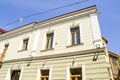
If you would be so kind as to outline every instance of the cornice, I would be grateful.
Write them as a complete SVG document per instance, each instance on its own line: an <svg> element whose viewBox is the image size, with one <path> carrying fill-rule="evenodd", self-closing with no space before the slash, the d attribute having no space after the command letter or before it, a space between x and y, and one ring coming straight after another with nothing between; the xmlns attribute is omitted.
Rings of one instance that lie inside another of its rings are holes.
<svg viewBox="0 0 120 80"><path fill-rule="evenodd" d="M2 40L12 37L25 33L33 30L35 23L32 23L28 24L16 29L5 33L1 35L0 36L0 40Z"/></svg>
<svg viewBox="0 0 120 80"><path fill-rule="evenodd" d="M36 22L31 23L18 28L8 32L1 35L0 36L0 40L2 40L15 36L22 34L26 32L33 31L31 30L37 29L42 27L46 27L51 24L51 25L60 23L68 21L82 17L88 15L96 13L96 6L90 6L92 7L88 7L80 10L75 11L65 14L59 16L46 20L36 23Z"/></svg>
<svg viewBox="0 0 120 80"><path fill-rule="evenodd" d="M50 55L40 56L27 58L21 58L19 59L7 60L2 63L6 63L17 62L24 61L37 60L41 60L55 58L65 57L72 56L82 55L94 53L98 52L96 53L100 52L104 52L105 48L102 48L98 49L92 49L80 51L71 52L67 53L62 53Z"/></svg>
<svg viewBox="0 0 120 80"><path fill-rule="evenodd" d="M36 24L35 29L42 27L47 27L49 25L60 24L60 23L72 20L77 19L81 17L88 16L91 14L97 13L97 11L96 6L93 6L79 10L75 11L65 14L52 18L38 23Z"/></svg>

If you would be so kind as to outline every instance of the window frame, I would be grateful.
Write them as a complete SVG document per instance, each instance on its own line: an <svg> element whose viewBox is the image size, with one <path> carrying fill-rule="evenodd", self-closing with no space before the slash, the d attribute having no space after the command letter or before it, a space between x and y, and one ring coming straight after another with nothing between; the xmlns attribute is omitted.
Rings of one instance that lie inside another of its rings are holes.
<svg viewBox="0 0 120 80"><path fill-rule="evenodd" d="M48 68L49 72L49 79L47 80L51 80L52 70L52 66L50 64L49 66L39 67L38 68L36 79L37 80L42 80L40 79L41 77L41 70L45 70L43 69L47 70Z"/></svg>
<svg viewBox="0 0 120 80"><path fill-rule="evenodd" d="M81 42L80 30L79 26L73 26L75 27L71 27L70 30L70 45L79 45ZM72 32L72 30L74 30L77 29L79 31L77 32ZM74 36L74 44L73 41L73 34ZM79 36L79 38L76 37ZM78 40L79 40L79 41L78 42Z"/></svg>
<svg viewBox="0 0 120 80"><path fill-rule="evenodd" d="M76 67L74 68L70 68L70 75L70 80L73 80L71 78L73 78L74 76L75 80L79 80L77 79L76 78L81 77L82 79L82 67ZM75 70L76 69L80 69L81 70L81 74L77 75L79 74L73 74L71 73L72 71L71 70ZM80 77L80 75L81 75L81 76Z"/></svg>
<svg viewBox="0 0 120 80"><path fill-rule="evenodd" d="M67 65L67 71L66 76L66 80L71 80L70 77L70 69L73 68L82 68L82 80L85 80L86 76L85 75L85 64L76 64L74 65Z"/></svg>
<svg viewBox="0 0 120 80"><path fill-rule="evenodd" d="M2 50L2 53L0 55L0 62L2 62L3 61L8 49L9 45L9 43L5 44L4 45L4 46ZM7 49L6 47L7 45Z"/></svg>
<svg viewBox="0 0 120 80"><path fill-rule="evenodd" d="M49 77L50 73L49 75L50 71L49 69L41 69L40 72L40 80L42 80L43 77L44 79L45 80L46 80L47 77L48 79L49 80ZM48 75L44 75L46 76L42 75L42 71L48 71Z"/></svg>
<svg viewBox="0 0 120 80"><path fill-rule="evenodd" d="M1 57L4 57L8 49L9 45L9 43L8 43L6 44L5 44L3 49L2 52ZM6 47L7 45L7 49Z"/></svg>
<svg viewBox="0 0 120 80"><path fill-rule="evenodd" d="M49 50L53 49L54 41L54 32L51 32L46 34L46 39L45 50ZM51 35L52 33L52 38L49 38L48 35Z"/></svg>
<svg viewBox="0 0 120 80"><path fill-rule="evenodd" d="M20 70L21 72L20 73L19 80L21 80L23 72L24 67L22 67L19 69L17 69L13 67L14 68L9 68L6 75L6 80L11 80L11 71L16 70Z"/></svg>
<svg viewBox="0 0 120 80"><path fill-rule="evenodd" d="M11 70L10 80L12 80L12 78L14 71L19 71L19 76L18 80L20 80L21 70ZM15 77L15 79L16 79L16 78Z"/></svg>
<svg viewBox="0 0 120 80"><path fill-rule="evenodd" d="M29 38L26 38L22 40L22 49L20 50L27 50L28 48L29 42ZM27 47L26 45L26 41L24 40L27 40Z"/></svg>

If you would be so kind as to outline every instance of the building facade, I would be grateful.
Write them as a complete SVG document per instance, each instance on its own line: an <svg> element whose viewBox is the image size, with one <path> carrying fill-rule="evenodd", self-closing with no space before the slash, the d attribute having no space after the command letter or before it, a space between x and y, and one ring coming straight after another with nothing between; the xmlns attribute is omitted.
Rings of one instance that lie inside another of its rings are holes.
<svg viewBox="0 0 120 80"><path fill-rule="evenodd" d="M38 23L33 23L25 25L20 28L14 30L1 35L0 36L0 53L2 58L1 62L0 75L0 80L114 80L113 75L112 67L111 67L109 55L108 51L105 46L104 41L101 34L98 19L98 14L96 8L96 6L92 6L87 8L86 8L66 14L49 19Z"/></svg>
<svg viewBox="0 0 120 80"><path fill-rule="evenodd" d="M112 64L113 75L115 79L116 80L117 80L118 77L119 79L118 80L120 79L120 76L119 78L120 74L120 62L118 62L119 55L116 54L112 52L109 52L111 64Z"/></svg>

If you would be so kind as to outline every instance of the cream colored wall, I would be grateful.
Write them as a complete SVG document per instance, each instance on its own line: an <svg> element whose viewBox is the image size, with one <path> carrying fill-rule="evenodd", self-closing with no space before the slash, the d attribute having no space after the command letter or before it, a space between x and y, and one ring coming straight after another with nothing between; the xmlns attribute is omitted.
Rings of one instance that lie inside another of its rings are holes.
<svg viewBox="0 0 120 80"><path fill-rule="evenodd" d="M5 60L16 59L21 58L30 57L31 54L35 56L51 55L61 53L65 53L69 52L85 50L90 49L94 49L93 39L93 35L91 25L92 27L91 23L89 15L87 16L78 18L73 20L67 21L61 23L50 25L51 26L40 27L37 29L33 29L33 31L32 31L18 35L2 41L0 41L0 48L2 51L2 48L7 41L10 44L6 55L5 58ZM70 45L68 45L69 40L68 38L69 32L68 32L70 28L73 24L75 25L79 25L80 29L80 34L81 42L84 43L77 46L70 47L66 47ZM53 47L54 45L54 50L43 51L45 46L46 41L45 39L47 32L50 32L48 31L52 32L51 31L54 32L54 42ZM22 39L29 37L30 38L29 41L28 50L26 51L20 51L22 43ZM36 46L36 50L35 48Z"/></svg>
<svg viewBox="0 0 120 80"><path fill-rule="evenodd" d="M38 70L39 72L38 68L49 68L52 67L51 76L51 80L68 80L67 77L68 74L69 76L69 71L67 71L67 67L78 67L84 65L83 74L84 72L84 79L82 80L110 80L109 77L109 75L107 69L108 67L105 60L105 56L104 52L100 52L102 53L99 53L98 59L95 61L93 61L94 53L87 54L83 55L77 55L64 57L54 58L42 60L35 60L31 61L31 63L30 66L27 66L28 63L30 63L29 61L23 61L8 63L4 63L1 69L0 70L0 80L5 80L6 76L7 78L7 73L9 69L13 70L22 69L23 67L22 77L21 75L21 80L37 80L37 77ZM72 66L73 61L74 59L74 66ZM43 67L43 64L45 64L45 66ZM38 74L39 75L38 77L40 77L40 74Z"/></svg>
<svg viewBox="0 0 120 80"><path fill-rule="evenodd" d="M0 47L4 47L4 44L9 43L9 46L5 56L5 59L3 60L15 59L19 58L28 57L29 54L32 46L32 42L34 42L30 40L32 40L32 32L28 32L28 33L21 34L21 35L10 38L6 40L1 41L0 43ZM22 50L22 45L23 39L27 38L27 37L31 38L29 40L28 50L24 51L20 51ZM1 54L3 49L3 48L0 48L1 50Z"/></svg>
<svg viewBox="0 0 120 80"><path fill-rule="evenodd" d="M41 56L44 55L49 55L61 53L71 52L75 51L79 51L83 50L92 49L94 48L93 41L92 31L91 28L89 16L81 18L74 20L73 20L66 22L58 24L51 26L49 26L42 28L39 29L40 33L40 39L38 44L39 44L37 48L37 54L35 54ZM78 25L80 26L80 30L81 42L84 43L77 46L69 47L66 46L70 46L68 44L68 28L69 30L71 26L72 28L72 24L74 23L74 25ZM44 50L45 45L44 44L45 39L42 37L45 37L45 35L49 30L52 31L54 31L54 50L42 51L40 50Z"/></svg>

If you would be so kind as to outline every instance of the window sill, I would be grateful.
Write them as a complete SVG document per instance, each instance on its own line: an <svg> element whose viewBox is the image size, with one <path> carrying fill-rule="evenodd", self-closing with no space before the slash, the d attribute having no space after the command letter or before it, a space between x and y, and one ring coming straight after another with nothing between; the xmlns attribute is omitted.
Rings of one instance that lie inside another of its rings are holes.
<svg viewBox="0 0 120 80"><path fill-rule="evenodd" d="M70 45L66 46L66 48L67 48L76 46L83 45L83 43L78 44Z"/></svg>
<svg viewBox="0 0 120 80"><path fill-rule="evenodd" d="M49 49L41 50L41 52L50 51L55 49L53 48Z"/></svg>
<svg viewBox="0 0 120 80"><path fill-rule="evenodd" d="M18 52L28 51L28 49L22 49L24 50L19 50Z"/></svg>

